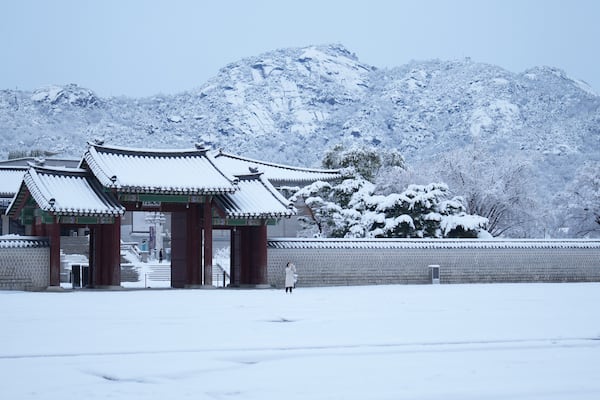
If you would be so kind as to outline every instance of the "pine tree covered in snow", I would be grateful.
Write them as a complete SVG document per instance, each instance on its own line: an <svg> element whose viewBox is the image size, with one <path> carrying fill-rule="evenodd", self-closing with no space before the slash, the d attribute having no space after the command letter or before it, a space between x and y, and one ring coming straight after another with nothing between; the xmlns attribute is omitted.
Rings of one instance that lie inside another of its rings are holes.
<svg viewBox="0 0 600 400"><path fill-rule="evenodd" d="M292 202L302 198L311 212L311 218L301 217L303 228L302 236L337 237L355 238L366 237L395 238L473 238L490 235L485 231L488 220L480 216L467 214L461 198L450 198L447 186L443 184L411 185L403 192L386 195L374 195L375 185L357 176L335 185L323 182L317 182L301 189L291 198Z"/></svg>
<svg viewBox="0 0 600 400"><path fill-rule="evenodd" d="M377 186L364 178L365 175L374 178L382 166L403 168L403 159L395 150L380 154L369 147L353 147L345 150L342 146L336 146L325 153L323 164L331 168L347 167L346 173L352 172L353 176L333 185L325 182L317 182L298 190L290 200L295 201L302 199L310 211L309 217L299 217L306 236L337 237L437 238L448 237L474 238L484 233L488 222L487 218L467 214L461 197L450 198L448 187L444 184L434 183L427 185L410 185L402 193L376 194Z"/></svg>

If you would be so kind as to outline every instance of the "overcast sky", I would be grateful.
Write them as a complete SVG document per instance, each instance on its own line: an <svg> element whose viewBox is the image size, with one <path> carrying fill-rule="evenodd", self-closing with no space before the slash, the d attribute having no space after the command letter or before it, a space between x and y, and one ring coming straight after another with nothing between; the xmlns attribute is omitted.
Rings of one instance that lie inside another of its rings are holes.
<svg viewBox="0 0 600 400"><path fill-rule="evenodd" d="M572 77L586 81L600 94L600 1L592 0L418 0L342 0L261 0L167 0L0 0L0 89L16 89L30 90L49 84L75 83L93 90L101 96L148 96L159 93L172 94L198 87L230 62L280 48L305 46L313 44L341 43L363 62L381 68L401 65L411 60L440 59L449 60L470 57L475 61L495 64L514 72L521 72L533 66L546 65L563 69Z"/></svg>

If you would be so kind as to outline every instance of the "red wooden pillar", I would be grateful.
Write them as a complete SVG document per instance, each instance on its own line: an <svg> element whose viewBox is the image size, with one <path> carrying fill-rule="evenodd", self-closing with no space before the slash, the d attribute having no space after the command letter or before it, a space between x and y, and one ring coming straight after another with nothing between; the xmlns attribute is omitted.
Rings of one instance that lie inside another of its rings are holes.
<svg viewBox="0 0 600 400"><path fill-rule="evenodd" d="M114 223L112 224L103 225L104 229L104 241L106 244L103 249L104 253L103 258L105 261L103 267L105 271L104 276L104 285L110 287L120 287L121 283L120 246L120 217L116 217Z"/></svg>
<svg viewBox="0 0 600 400"><path fill-rule="evenodd" d="M96 225L91 229L90 238L90 264L92 279L91 286L103 288L113 288L120 287L121 274L120 257L120 218L116 217L114 224L102 224Z"/></svg>
<svg viewBox="0 0 600 400"><path fill-rule="evenodd" d="M48 234L50 242L50 260L49 283L49 287L60 287L60 224L56 222L51 223L44 227Z"/></svg>
<svg viewBox="0 0 600 400"><path fill-rule="evenodd" d="M202 285L201 268L201 260L200 253L202 246L202 242L200 222L200 215L199 204L190 204L187 213L186 229L187 233L186 246L186 287L198 287Z"/></svg>
<svg viewBox="0 0 600 400"><path fill-rule="evenodd" d="M99 236L97 232L97 226L89 226L89 250L87 280L87 286L92 288L95 284L96 276L95 272L97 263L97 251L98 247L97 243L97 237Z"/></svg>
<svg viewBox="0 0 600 400"><path fill-rule="evenodd" d="M203 226L204 240L203 249L204 277L204 286L212 286L212 266L213 244L212 219L212 200L209 195L203 205Z"/></svg>
<svg viewBox="0 0 600 400"><path fill-rule="evenodd" d="M254 279L254 284L259 285L268 285L267 276L267 226L263 224L253 229L254 233L253 238L253 249Z"/></svg>
<svg viewBox="0 0 600 400"><path fill-rule="evenodd" d="M171 233L171 287L176 288L184 288L187 283L187 219L188 215L187 212L178 211L171 214L171 222L172 220Z"/></svg>
<svg viewBox="0 0 600 400"><path fill-rule="evenodd" d="M42 217L34 217L34 221L31 230L32 228L31 235L34 236L49 236L47 230L47 224L43 224L41 218Z"/></svg>
<svg viewBox="0 0 600 400"><path fill-rule="evenodd" d="M250 227L245 226L238 229L241 231L240 238L240 285L248 285L252 283L252 262L251 260L252 254L251 237L252 239L251 231Z"/></svg>
<svg viewBox="0 0 600 400"><path fill-rule="evenodd" d="M234 227L231 231L230 240L230 281L231 285L235 287L239 287L241 283L241 230Z"/></svg>

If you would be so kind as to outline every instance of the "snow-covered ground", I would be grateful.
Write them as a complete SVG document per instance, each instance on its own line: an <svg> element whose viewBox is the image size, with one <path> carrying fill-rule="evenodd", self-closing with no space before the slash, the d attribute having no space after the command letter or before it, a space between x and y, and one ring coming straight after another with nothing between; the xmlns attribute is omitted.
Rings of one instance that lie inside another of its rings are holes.
<svg viewBox="0 0 600 400"><path fill-rule="evenodd" d="M416 285L320 288L299 288L290 295L281 290L216 289L212 290L143 290L103 291L85 290L63 293L35 293L0 291L0 399L376 399L600 399L600 283L570 284Z"/></svg>

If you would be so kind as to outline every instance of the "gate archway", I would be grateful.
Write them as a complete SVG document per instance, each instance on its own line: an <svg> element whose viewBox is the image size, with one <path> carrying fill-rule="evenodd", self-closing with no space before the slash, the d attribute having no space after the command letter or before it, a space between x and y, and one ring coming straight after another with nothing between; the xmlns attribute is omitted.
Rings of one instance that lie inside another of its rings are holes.
<svg viewBox="0 0 600 400"><path fill-rule="evenodd" d="M90 258L91 284L97 287L120 286L120 227L121 217L125 211L153 211L170 212L172 216L172 287L199 287L212 285L212 232L214 228L229 229L236 233L231 235L232 261L235 271L234 285L267 285L267 225L276 223L277 219L295 215L295 210L257 170L238 174L225 173L217 167L214 160L202 146L192 150L141 150L90 144L77 169L32 167L27 171L15 200L9 208L9 216L19 219L36 234L49 236L51 244L50 286L58 286L60 282L60 231L62 226L87 226L90 230Z"/></svg>

